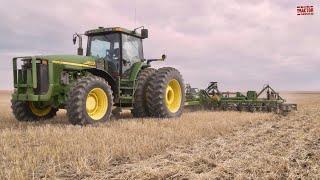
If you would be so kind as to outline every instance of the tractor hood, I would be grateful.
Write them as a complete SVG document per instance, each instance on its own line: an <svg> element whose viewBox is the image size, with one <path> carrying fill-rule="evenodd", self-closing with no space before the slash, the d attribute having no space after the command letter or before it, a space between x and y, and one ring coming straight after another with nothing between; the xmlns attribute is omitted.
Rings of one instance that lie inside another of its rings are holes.
<svg viewBox="0 0 320 180"><path fill-rule="evenodd" d="M68 55L48 55L44 56L36 56L36 58L47 60L50 62L52 62L54 64L61 64L69 66L88 67L95 67L95 58L90 56L69 55Z"/></svg>

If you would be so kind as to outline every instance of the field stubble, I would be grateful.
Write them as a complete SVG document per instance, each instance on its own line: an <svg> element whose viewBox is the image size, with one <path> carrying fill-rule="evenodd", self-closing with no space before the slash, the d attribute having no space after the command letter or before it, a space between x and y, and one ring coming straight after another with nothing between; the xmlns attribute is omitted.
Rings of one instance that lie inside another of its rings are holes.
<svg viewBox="0 0 320 180"><path fill-rule="evenodd" d="M123 119L115 120L103 125L82 127L69 125L64 111L59 112L58 116L50 121L26 123L17 122L12 115L9 105L10 98L7 93L2 93L0 99L1 118L0 129L0 179L49 178L142 178L146 179L173 178L199 178L203 179L216 177L225 178L261 177L270 178L303 177L319 177L320 145L320 113L320 94L305 94L291 93L286 95L292 102L299 102L299 110L285 117L264 113L214 112L198 112L186 113L180 118L167 120L149 119L133 119L125 113Z"/></svg>

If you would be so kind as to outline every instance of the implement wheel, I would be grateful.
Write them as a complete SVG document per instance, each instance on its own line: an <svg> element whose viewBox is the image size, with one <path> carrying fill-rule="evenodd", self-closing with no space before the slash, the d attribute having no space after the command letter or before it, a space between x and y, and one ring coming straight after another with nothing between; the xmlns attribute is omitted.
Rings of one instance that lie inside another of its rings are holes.
<svg viewBox="0 0 320 180"><path fill-rule="evenodd" d="M147 106L150 111L151 115L155 117L166 118L178 117L181 116L184 107L185 95L185 89L182 77L179 71L174 68L170 67L159 68L156 73L151 76L150 82L147 91Z"/></svg>
<svg viewBox="0 0 320 180"><path fill-rule="evenodd" d="M150 78L156 71L155 69L151 68L147 68L140 71L137 81L137 84L136 89L134 95L134 99L133 108L131 112L134 117L145 117L150 116L149 109L147 108L146 95L147 87L150 80Z"/></svg>
<svg viewBox="0 0 320 180"><path fill-rule="evenodd" d="M24 101L17 101L13 100L11 101L12 105L11 104L12 111L15 117L18 121L34 121L45 120L53 118L58 110L57 108L54 108L48 105L44 105L44 103L40 102L34 102L28 101L30 102Z"/></svg>
<svg viewBox="0 0 320 180"><path fill-rule="evenodd" d="M236 108L237 108L237 110L241 112L245 110L244 106L242 104L238 104Z"/></svg>
<svg viewBox="0 0 320 180"><path fill-rule="evenodd" d="M70 90L68 103L67 108L67 114L70 122L75 125L77 124L80 125L92 124L102 122L109 120L111 115L113 102L113 97L111 88L106 81L102 78L95 76L88 76L82 78L77 81L74 87Z"/></svg>
<svg viewBox="0 0 320 180"><path fill-rule="evenodd" d="M256 106L254 105L249 105L249 112L256 112Z"/></svg>

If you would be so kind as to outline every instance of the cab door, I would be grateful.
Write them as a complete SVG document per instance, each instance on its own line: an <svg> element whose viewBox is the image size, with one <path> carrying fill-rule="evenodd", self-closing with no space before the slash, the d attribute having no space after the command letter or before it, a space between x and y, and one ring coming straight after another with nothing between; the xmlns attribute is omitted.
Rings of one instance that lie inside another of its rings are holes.
<svg viewBox="0 0 320 180"><path fill-rule="evenodd" d="M124 34L122 34L122 70L121 68L122 77L129 77L132 69L133 65L138 62L141 62L144 57L143 56L142 40L141 39L130 35Z"/></svg>
<svg viewBox="0 0 320 180"><path fill-rule="evenodd" d="M98 61L103 63L104 68L103 69L109 73L114 77L115 77L119 76L121 68L120 57L120 33L111 33L109 34L97 35L89 37L89 42L88 51L87 55L96 57Z"/></svg>

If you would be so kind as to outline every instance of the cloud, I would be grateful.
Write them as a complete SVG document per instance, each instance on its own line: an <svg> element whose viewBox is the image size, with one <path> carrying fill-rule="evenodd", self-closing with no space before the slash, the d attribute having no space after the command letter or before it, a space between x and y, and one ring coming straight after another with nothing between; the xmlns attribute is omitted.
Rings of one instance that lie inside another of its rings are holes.
<svg viewBox="0 0 320 180"><path fill-rule="evenodd" d="M319 8L319 3L315 1L294 1L290 0L280 1L273 0L257 1L248 0L244 1L221 1L203 0L171 1L167 0L157 1L138 0L132 1L101 0L85 1L67 1L58 0L51 2L37 0L30 2L12 0L1 4L0 11L0 32L4 35L0 43L0 72L2 76L10 71L10 58L20 53L38 54L75 53L76 48L71 43L71 35L75 32L80 32L100 26L121 26L131 28L140 25L144 25L149 28L150 38L144 41L145 56L150 58L159 57L165 52L168 56L168 60L163 63L154 63L157 67L164 66L173 66L179 68L183 75L185 80L195 86L204 87L210 81L219 81L222 87L229 90L237 90L258 89L267 82L281 90L320 90L320 82L318 70L320 66L320 53L318 43L320 39L317 31L320 25L318 22L319 12L312 16L296 16L296 5L313 5ZM7 80L1 80L1 88L12 88L10 84L6 85Z"/></svg>

